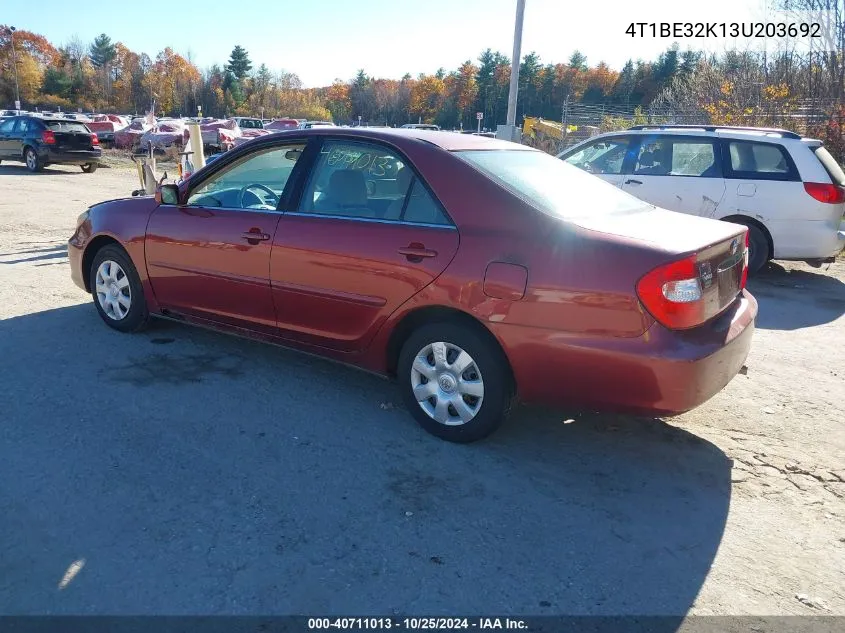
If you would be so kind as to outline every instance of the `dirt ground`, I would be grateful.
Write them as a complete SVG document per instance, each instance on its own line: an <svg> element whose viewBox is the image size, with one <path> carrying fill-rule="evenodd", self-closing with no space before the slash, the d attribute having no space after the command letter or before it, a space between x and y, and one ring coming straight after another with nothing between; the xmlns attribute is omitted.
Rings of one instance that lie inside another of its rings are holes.
<svg viewBox="0 0 845 633"><path fill-rule="evenodd" d="M101 325L89 298L71 283L64 248L78 214L94 202L126 195L139 184L133 170L116 167L88 175L73 167L55 167L35 176L8 164L0 165L0 436L0 528L5 546L0 553L0 604L7 613L298 613L461 612L648 614L845 614L845 262L818 270L802 264L774 264L749 284L761 307L748 369L702 408L668 421L523 408L495 437L464 448L440 442L416 429L389 383L311 358L175 324L161 323L142 335L122 336Z"/></svg>

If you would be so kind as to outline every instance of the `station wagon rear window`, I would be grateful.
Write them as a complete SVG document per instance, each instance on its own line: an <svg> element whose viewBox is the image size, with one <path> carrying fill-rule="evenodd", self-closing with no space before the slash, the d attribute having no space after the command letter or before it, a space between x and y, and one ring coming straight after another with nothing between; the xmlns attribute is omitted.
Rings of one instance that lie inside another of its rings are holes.
<svg viewBox="0 0 845 633"><path fill-rule="evenodd" d="M837 162L827 149L820 145L813 149L815 155L822 164L830 177L832 182L841 186L845 186L845 173Z"/></svg>
<svg viewBox="0 0 845 633"><path fill-rule="evenodd" d="M472 165L506 188L547 214L563 218L582 218L639 211L653 206L584 171L550 155L537 151L511 150L474 150L455 152L455 155Z"/></svg>
<svg viewBox="0 0 845 633"><path fill-rule="evenodd" d="M86 126L82 123L70 121L44 121L44 124L51 130L59 132L79 133L83 133L87 134L90 133Z"/></svg>

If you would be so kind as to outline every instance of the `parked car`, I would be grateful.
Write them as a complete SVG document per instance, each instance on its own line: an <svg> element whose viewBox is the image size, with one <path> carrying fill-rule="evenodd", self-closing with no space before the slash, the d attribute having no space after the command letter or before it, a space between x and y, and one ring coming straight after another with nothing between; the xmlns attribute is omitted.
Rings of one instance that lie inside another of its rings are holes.
<svg viewBox="0 0 845 633"><path fill-rule="evenodd" d="M515 394L525 401L670 415L696 407L724 387L741 368L750 346L758 304L746 290L746 227L657 209L545 153L513 143L470 135L413 130L323 127L264 136L228 152L180 184L161 186L155 196L109 201L91 207L81 215L68 246L73 282L90 293L102 321L119 332L134 332L155 315L245 334L396 377L408 410L426 430L449 441L472 441L486 436L503 421Z"/></svg>
<svg viewBox="0 0 845 633"><path fill-rule="evenodd" d="M335 127L335 124L333 122L325 121L302 121L299 126L302 129L310 129L314 127Z"/></svg>
<svg viewBox="0 0 845 633"><path fill-rule="evenodd" d="M431 124L405 124L400 127L407 129L429 130L438 131L441 129L439 126Z"/></svg>
<svg viewBox="0 0 845 633"><path fill-rule="evenodd" d="M816 266L832 260L845 246L845 173L821 142L784 130L752 128L700 126L637 126L627 131L603 134L584 141L559 154L560 158L648 202L674 211L734 222L748 227L750 242L750 273L758 272L769 259L802 260Z"/></svg>
<svg viewBox="0 0 845 633"><path fill-rule="evenodd" d="M257 118L239 117L234 117L234 119L238 125L242 129L263 129L264 125L262 120Z"/></svg>
<svg viewBox="0 0 845 633"><path fill-rule="evenodd" d="M269 131L274 132L299 128L299 122L295 119L277 119L264 124L264 129Z"/></svg>
<svg viewBox="0 0 845 633"><path fill-rule="evenodd" d="M0 160L13 161L22 161L31 172L36 172L51 164L68 164L81 166L83 172L92 173L98 169L101 150L97 135L91 132L84 123L61 118L52 118L28 116L18 116L4 120L0 125Z"/></svg>

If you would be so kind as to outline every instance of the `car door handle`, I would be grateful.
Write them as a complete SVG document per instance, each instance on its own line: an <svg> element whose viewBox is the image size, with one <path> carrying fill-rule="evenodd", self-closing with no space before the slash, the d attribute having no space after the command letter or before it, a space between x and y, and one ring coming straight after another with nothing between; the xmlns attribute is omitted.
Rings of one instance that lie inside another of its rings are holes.
<svg viewBox="0 0 845 633"><path fill-rule="evenodd" d="M423 244L413 243L408 246L398 249L398 253L405 256L410 261L417 262L421 261L425 258L432 258L437 256L437 251L426 249Z"/></svg>
<svg viewBox="0 0 845 633"><path fill-rule="evenodd" d="M626 179L623 184L632 184L641 185L642 181L634 179Z"/></svg>
<svg viewBox="0 0 845 633"><path fill-rule="evenodd" d="M242 238L247 240L250 244L256 244L261 241L265 241L269 240L271 236L269 234L261 232L259 229L253 229L249 231L242 233Z"/></svg>

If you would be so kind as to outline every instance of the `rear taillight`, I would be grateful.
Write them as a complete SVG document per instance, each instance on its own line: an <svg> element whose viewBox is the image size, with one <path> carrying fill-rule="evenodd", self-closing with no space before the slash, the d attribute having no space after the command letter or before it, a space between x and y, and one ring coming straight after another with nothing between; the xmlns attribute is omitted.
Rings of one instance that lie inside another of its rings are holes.
<svg viewBox="0 0 845 633"><path fill-rule="evenodd" d="M91 145L94 146L99 146L100 142L96 133L92 133L91 136Z"/></svg>
<svg viewBox="0 0 845 633"><path fill-rule="evenodd" d="M845 202L845 187L841 187L831 183L824 183L804 182L805 191L816 200L823 203L837 204Z"/></svg>
<svg viewBox="0 0 845 633"><path fill-rule="evenodd" d="M745 249L743 256L743 265L740 283L740 289L744 289L747 285L750 245L750 231L746 229L744 240Z"/></svg>
<svg viewBox="0 0 845 633"><path fill-rule="evenodd" d="M684 259L663 265L646 274L637 284L637 293L643 304L656 320L671 329L684 329L694 327L707 320L701 282L697 268L697 261L695 255Z"/></svg>
<svg viewBox="0 0 845 633"><path fill-rule="evenodd" d="M43 130L41 137L43 143L50 145L52 145L56 143L54 132L50 130Z"/></svg>

